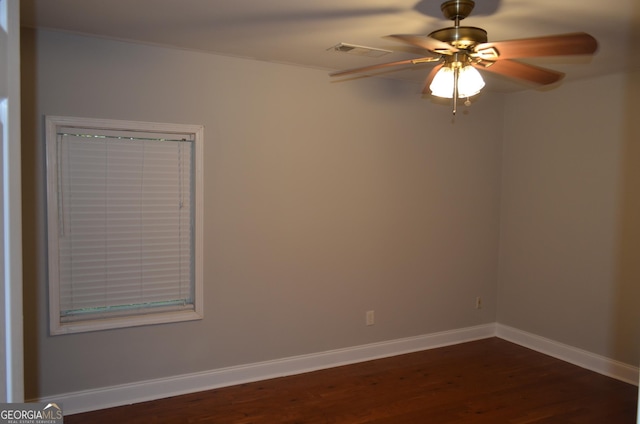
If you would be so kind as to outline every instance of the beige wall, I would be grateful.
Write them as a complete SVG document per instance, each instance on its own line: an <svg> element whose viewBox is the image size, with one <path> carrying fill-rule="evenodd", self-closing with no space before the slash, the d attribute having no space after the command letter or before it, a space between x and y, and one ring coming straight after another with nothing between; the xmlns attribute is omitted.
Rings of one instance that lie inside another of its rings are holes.
<svg viewBox="0 0 640 424"><path fill-rule="evenodd" d="M325 71L47 32L23 35L23 167L27 399L201 371L495 322L503 100L487 94L453 125L449 109L420 98L418 86L376 78L332 84ZM196 124L205 124L204 256L205 317L203 321L51 337L47 335L44 164L42 124L44 114ZM376 310L376 326L364 326L365 310ZM484 309L475 310L475 297L483 296Z"/></svg>
<svg viewBox="0 0 640 424"><path fill-rule="evenodd" d="M640 73L617 75L569 84L548 92L530 91L506 96L502 191L498 322L629 364L637 364L640 357L640 184L640 107L637 101L640 96Z"/></svg>

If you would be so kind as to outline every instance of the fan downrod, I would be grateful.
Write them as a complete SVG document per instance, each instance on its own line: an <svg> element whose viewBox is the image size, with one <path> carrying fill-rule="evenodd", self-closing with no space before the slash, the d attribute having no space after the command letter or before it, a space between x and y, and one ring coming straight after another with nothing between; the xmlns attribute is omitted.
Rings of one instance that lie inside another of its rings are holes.
<svg viewBox="0 0 640 424"><path fill-rule="evenodd" d="M441 9L445 17L455 22L455 26L434 31L428 36L449 44L459 49L469 49L478 43L487 43L487 35L486 31L480 28L463 26L459 25L460 21L468 16L472 11L475 5L474 0L448 0L441 4Z"/></svg>
<svg viewBox="0 0 640 424"><path fill-rule="evenodd" d="M464 19L470 15L476 3L472 0L448 0L441 4L441 9L445 17L450 20L458 21Z"/></svg>

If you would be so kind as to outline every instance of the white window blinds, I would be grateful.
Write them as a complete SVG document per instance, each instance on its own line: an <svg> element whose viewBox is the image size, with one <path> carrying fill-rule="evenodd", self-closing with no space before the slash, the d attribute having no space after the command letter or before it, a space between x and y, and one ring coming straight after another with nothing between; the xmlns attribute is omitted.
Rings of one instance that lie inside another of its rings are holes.
<svg viewBox="0 0 640 424"><path fill-rule="evenodd" d="M123 138L113 133L89 134L89 130L79 133L72 127L58 133L59 192L59 224L60 298L61 317L69 318L86 313L113 312L123 309L192 305L192 243L191 172L192 142L168 137L159 138L154 134L138 134L134 137Z"/></svg>
<svg viewBox="0 0 640 424"><path fill-rule="evenodd" d="M195 208L194 194L195 146L193 134L185 134L113 130L57 126L55 136L55 157L57 178L55 192L57 234L53 234L53 247L57 254L57 271L58 311L61 324L116 317L195 309L195 239L194 230Z"/></svg>

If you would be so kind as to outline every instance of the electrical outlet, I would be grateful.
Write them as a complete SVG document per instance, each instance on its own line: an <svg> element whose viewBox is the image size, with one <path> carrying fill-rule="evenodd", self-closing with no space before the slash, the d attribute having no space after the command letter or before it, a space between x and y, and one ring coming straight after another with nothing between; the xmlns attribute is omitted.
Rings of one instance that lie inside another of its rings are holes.
<svg viewBox="0 0 640 424"><path fill-rule="evenodd" d="M366 325L369 326L374 325L375 323L375 318L374 311L372 310L366 312Z"/></svg>
<svg viewBox="0 0 640 424"><path fill-rule="evenodd" d="M482 309L482 300L480 296L479 295L476 299L476 309Z"/></svg>

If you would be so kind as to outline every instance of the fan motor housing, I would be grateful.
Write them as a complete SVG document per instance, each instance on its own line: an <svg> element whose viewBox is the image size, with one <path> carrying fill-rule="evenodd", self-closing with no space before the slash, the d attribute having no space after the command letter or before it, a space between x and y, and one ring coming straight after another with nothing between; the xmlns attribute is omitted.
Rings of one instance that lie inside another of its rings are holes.
<svg viewBox="0 0 640 424"><path fill-rule="evenodd" d="M468 49L480 43L486 43L488 40L486 31L480 28L464 26L460 26L456 27L450 27L437 30L429 34L430 37L449 44L459 49Z"/></svg>

